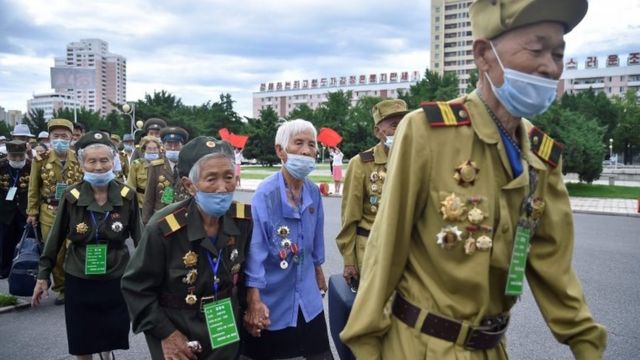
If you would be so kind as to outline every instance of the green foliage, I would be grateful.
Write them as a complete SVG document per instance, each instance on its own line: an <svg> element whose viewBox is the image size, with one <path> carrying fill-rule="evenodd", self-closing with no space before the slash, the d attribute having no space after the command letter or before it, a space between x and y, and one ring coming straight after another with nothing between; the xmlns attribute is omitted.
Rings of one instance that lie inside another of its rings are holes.
<svg viewBox="0 0 640 360"><path fill-rule="evenodd" d="M42 131L47 131L48 127L47 126L47 122L44 117L44 109L31 109L28 113L23 116L22 123L26 124L29 128L32 134L36 135Z"/></svg>
<svg viewBox="0 0 640 360"><path fill-rule="evenodd" d="M364 97L359 99L355 106L350 109L348 120L341 130L341 134L343 137L343 141L341 145L341 150L345 155L345 159L349 159L359 153L373 146L378 142L373 133L373 129L374 125L371 110L375 104L383 99L376 97Z"/></svg>
<svg viewBox="0 0 640 360"><path fill-rule="evenodd" d="M351 90L346 92L339 90L340 91L328 93L326 102L319 106L314 113L314 119L312 121L318 130L322 127L328 127L336 130L341 129L343 125L345 125L351 104L352 94Z"/></svg>
<svg viewBox="0 0 640 360"><path fill-rule="evenodd" d="M595 93L590 87L588 90L579 93L575 95L569 94L564 94L561 99L562 107L566 109L584 114L585 116L596 120L598 124L605 128L605 131L602 135L601 142L608 147L608 139L613 136L613 132L617 125L618 119L618 110L614 104L609 100L604 92Z"/></svg>
<svg viewBox="0 0 640 360"><path fill-rule="evenodd" d="M0 293L0 307L10 306L17 305L18 302L16 297L12 295Z"/></svg>
<svg viewBox="0 0 640 360"><path fill-rule="evenodd" d="M445 101L458 97L458 78L456 74L452 72L445 72L444 76L440 76L439 73L426 69L424 78L415 85L411 85L409 92L400 95L399 98L403 99L407 104L409 109L417 109L422 101L433 101L438 100Z"/></svg>
<svg viewBox="0 0 640 360"><path fill-rule="evenodd" d="M12 130L4 121L0 121L0 134L1 136L5 136L8 139L10 139L10 133Z"/></svg>
<svg viewBox="0 0 640 360"><path fill-rule="evenodd" d="M315 114L313 109L306 104L301 104L294 109L290 112L288 117L286 118L289 120L298 119L302 119L307 120L313 123L315 123Z"/></svg>
<svg viewBox="0 0 640 360"><path fill-rule="evenodd" d="M594 184L574 183L567 183L566 186L570 196L581 197L610 198L633 199L640 197L640 187L599 185Z"/></svg>
<svg viewBox="0 0 640 360"><path fill-rule="evenodd" d="M465 91L468 94L472 92L472 91L476 89L476 85L478 80L478 73L477 69L473 69L470 73L469 75L470 75L468 82L467 87Z"/></svg>
<svg viewBox="0 0 640 360"><path fill-rule="evenodd" d="M172 112L183 105L180 99L164 90L158 92L154 91L153 95L145 94L144 100L138 100L135 107L136 115L136 119L145 120L149 118L156 117L161 118L165 120L171 118Z"/></svg>
<svg viewBox="0 0 640 360"><path fill-rule="evenodd" d="M613 130L613 151L624 153L624 164L631 164L631 158L640 151L640 106L636 99L636 94L634 90L629 90L625 93L623 98L618 98L614 99L614 103L618 110L619 115L617 127Z"/></svg>
<svg viewBox="0 0 640 360"><path fill-rule="evenodd" d="M280 161L275 153L274 143L278 125L278 115L270 106L267 109L261 110L259 119L248 118L248 123L247 130L250 138L243 152L244 158L256 158L261 164L270 166Z"/></svg>
<svg viewBox="0 0 640 360"><path fill-rule="evenodd" d="M88 109L84 107L76 110L77 122L82 123L85 127L87 131L103 129L110 129L109 125L101 116L99 112ZM54 118L61 118L69 120L73 122L74 120L74 112L73 108L64 108L54 112Z"/></svg>
<svg viewBox="0 0 640 360"><path fill-rule="evenodd" d="M549 110L533 119L533 123L541 128L552 137L565 145L563 156L563 173L577 173L580 180L590 183L599 178L602 171L602 162L604 151L601 141L604 130L594 119L586 118L583 114L562 108L555 103Z"/></svg>

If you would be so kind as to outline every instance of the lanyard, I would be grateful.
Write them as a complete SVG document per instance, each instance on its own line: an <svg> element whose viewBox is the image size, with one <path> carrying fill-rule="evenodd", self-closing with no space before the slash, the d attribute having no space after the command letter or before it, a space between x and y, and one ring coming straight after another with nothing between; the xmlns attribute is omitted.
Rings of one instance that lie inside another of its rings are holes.
<svg viewBox="0 0 640 360"><path fill-rule="evenodd" d="M222 259L223 249L221 249L218 254L217 260L214 262L211 255L208 251L206 253L209 264L214 276L213 286L214 296L217 297L217 293L219 285L219 280L217 276L218 271L220 263L222 262Z"/></svg>
<svg viewBox="0 0 640 360"><path fill-rule="evenodd" d="M99 224L96 221L95 216L93 211L89 211L90 215L91 215L92 223L95 229L95 235L96 245L98 242L98 234L99 226L103 225L107 220L110 213L110 211L107 211L104 217Z"/></svg>
<svg viewBox="0 0 640 360"><path fill-rule="evenodd" d="M13 169L11 170L16 170L16 173L15 178L12 174L11 176L12 180L12 187L16 187L19 177L21 169Z"/></svg>

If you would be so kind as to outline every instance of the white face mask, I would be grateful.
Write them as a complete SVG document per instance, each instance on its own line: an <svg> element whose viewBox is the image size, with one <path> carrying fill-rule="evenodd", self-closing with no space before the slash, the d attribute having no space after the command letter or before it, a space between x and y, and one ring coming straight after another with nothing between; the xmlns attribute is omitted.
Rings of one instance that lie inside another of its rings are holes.
<svg viewBox="0 0 640 360"><path fill-rule="evenodd" d="M9 164L12 168L17 169L22 169L26 164L26 160L27 159L19 161L9 160Z"/></svg>

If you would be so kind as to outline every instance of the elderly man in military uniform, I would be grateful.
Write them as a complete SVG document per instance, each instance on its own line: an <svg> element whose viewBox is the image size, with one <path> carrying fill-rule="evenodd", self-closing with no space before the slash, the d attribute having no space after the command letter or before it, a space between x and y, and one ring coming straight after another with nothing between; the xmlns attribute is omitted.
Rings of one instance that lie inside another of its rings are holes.
<svg viewBox="0 0 640 360"><path fill-rule="evenodd" d="M31 167L29 186L27 212L27 223L35 225L39 223L43 241L47 241L49 233L55 219L57 207L62 196L67 187L81 181L83 176L80 166L74 152L69 148L72 137L73 125L68 119L53 119L48 122L48 130L52 151L49 152L45 158L34 160ZM52 273L54 282L53 290L59 293L55 303L59 305L64 304L64 273L62 269L66 248L62 246L57 264Z"/></svg>
<svg viewBox="0 0 640 360"><path fill-rule="evenodd" d="M525 119L546 111L556 97L557 85L563 69L564 34L572 30L586 14L587 0L475 0L469 9L473 35L473 56L480 75L476 92L449 102L427 102L404 118L396 133L380 210L371 232L364 259L364 276L347 325L341 337L359 359L419 359L507 359L505 335L511 309L521 294L526 279L546 323L557 340L569 346L576 359L601 359L607 340L606 329L595 322L585 300L584 292L572 267L572 254L574 238L572 213L562 174L561 145ZM395 290L391 319L381 316L386 302Z"/></svg>
<svg viewBox="0 0 640 360"><path fill-rule="evenodd" d="M189 195L187 191L182 187L178 174L177 164L180 151L183 145L188 139L188 133L184 129L177 127L168 127L161 130L160 134L165 152L164 158L151 161L148 172L148 176L142 213L142 218L144 225L148 222L154 212L172 203L186 199Z"/></svg>
<svg viewBox="0 0 640 360"><path fill-rule="evenodd" d="M235 359L239 351L238 314L239 299L244 297L242 274L252 232L251 206L231 201L236 187L233 150L228 143L209 137L200 136L186 144L179 156L178 168L181 181L193 197L168 206L156 213L150 220L122 280L122 291L129 308L134 332L144 332L152 359Z"/></svg>
<svg viewBox="0 0 640 360"><path fill-rule="evenodd" d="M160 132L163 128L167 127L167 123L163 119L157 118L150 118L144 122L143 129L145 136L151 136L155 137L160 138ZM143 156L139 148L136 148L133 153L131 157L131 161L135 160Z"/></svg>
<svg viewBox="0 0 640 360"><path fill-rule="evenodd" d="M6 143L7 157L0 160L0 215L0 260L0 279L6 278L9 274L16 245L20 239L25 226L27 216L26 211L29 179L31 166L31 162L26 156L27 147L25 141L13 140Z"/></svg>
<svg viewBox="0 0 640 360"><path fill-rule="evenodd" d="M338 247L343 257L344 263L343 277L354 289L358 286L351 282L359 278L367 240L378 210L382 193L382 186L386 177L387 169L387 159L392 143L395 130L403 116L408 113L407 104L402 100L384 100L376 104L372 109L374 124L373 130L375 137L380 141L375 146L357 155L350 160L345 181L342 205L342 228L336 239Z"/></svg>

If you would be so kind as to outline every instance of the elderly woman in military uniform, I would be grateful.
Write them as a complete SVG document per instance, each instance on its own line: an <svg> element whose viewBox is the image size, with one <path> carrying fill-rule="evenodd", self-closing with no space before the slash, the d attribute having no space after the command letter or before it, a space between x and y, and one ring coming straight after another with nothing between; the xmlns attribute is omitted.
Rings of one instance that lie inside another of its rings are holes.
<svg viewBox="0 0 640 360"><path fill-rule="evenodd" d="M122 281L122 289L129 308L135 333L144 332L152 359L234 359L239 352L238 312L239 300L236 294L244 286L241 278L243 265L252 231L251 210L249 205L232 201L236 185L233 150L229 144L211 137L200 136L187 143L180 153L177 165L181 182L193 197L167 206L154 214L146 226L139 246L129 264Z"/></svg>
<svg viewBox="0 0 640 360"><path fill-rule="evenodd" d="M327 287L322 268L324 261L324 212L319 188L307 177L314 168L317 151L316 130L310 122L299 119L283 123L278 129L275 140L275 152L283 163L282 170L265 179L258 187L252 201L254 226L246 273L247 297L248 308L245 317L246 329L252 335L246 337L244 355L256 359L273 359L303 356L309 359L331 358L322 299Z"/></svg>
<svg viewBox="0 0 640 360"><path fill-rule="evenodd" d="M141 139L140 146L143 156L132 161L127 180L127 184L136 190L139 206L141 209L144 202L144 197L147 185L148 174L150 163L161 158L161 150L162 144L159 138L151 136L146 136Z"/></svg>
<svg viewBox="0 0 640 360"><path fill-rule="evenodd" d="M100 132L89 132L76 143L78 158L84 172L83 181L68 188L62 197L55 220L41 257L38 276L32 299L32 305L39 305L43 297L48 297L48 280L55 263L58 252L68 238L70 242L64 264L66 289L65 314L69 352L79 359L91 359L96 352L103 359L113 359L113 350L129 348L128 338L130 326L126 305L120 289L120 279L129 260L129 252L125 242L130 236L136 245L142 231L135 190L117 181L113 172L113 160L116 154L107 136Z"/></svg>

